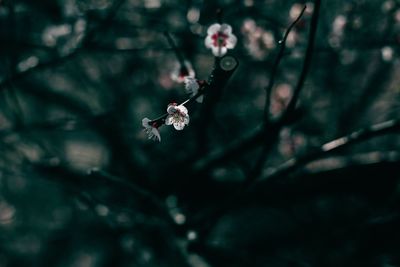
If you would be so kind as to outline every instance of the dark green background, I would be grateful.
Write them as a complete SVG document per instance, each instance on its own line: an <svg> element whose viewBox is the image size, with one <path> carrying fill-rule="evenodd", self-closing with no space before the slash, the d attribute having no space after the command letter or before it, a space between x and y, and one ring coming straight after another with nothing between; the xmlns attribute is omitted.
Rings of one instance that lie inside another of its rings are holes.
<svg viewBox="0 0 400 267"><path fill-rule="evenodd" d="M258 177L250 176L263 144L261 139L232 151L227 149L243 142L261 127L263 121L265 92L279 47L278 42L294 18L290 13L307 3L306 13L293 29L273 87L271 113L274 118L279 117L289 99L301 71L307 45L313 2L272 0L215 1L129 0L0 0L0 266L81 267L122 266L192 266L196 267L219 266L321 266L325 267L360 266L394 267L400 264L399 215L400 139L394 130L343 149L334 154L323 155L306 164L300 164L296 170L270 179L262 179L249 190L242 192L247 180L266 178L287 160L307 155L331 140L377 123L400 118L400 63L399 59L400 27L400 2L396 0L322 1L311 67L301 94L295 122L283 127ZM142 130L141 121L145 116L153 119L166 112L168 103L184 101L187 97L183 85L172 80L171 75L178 62L163 33L169 31L179 50L195 69L197 78L207 80L213 68L214 58L204 45L207 27L217 21L217 9L222 9L222 20L231 25L238 40L236 48L230 52L240 63L211 115L205 118L201 104L193 103L188 107L192 122L181 132L167 126L160 127L162 143L149 141ZM207 166L207 161L220 153L226 155L223 160Z"/></svg>

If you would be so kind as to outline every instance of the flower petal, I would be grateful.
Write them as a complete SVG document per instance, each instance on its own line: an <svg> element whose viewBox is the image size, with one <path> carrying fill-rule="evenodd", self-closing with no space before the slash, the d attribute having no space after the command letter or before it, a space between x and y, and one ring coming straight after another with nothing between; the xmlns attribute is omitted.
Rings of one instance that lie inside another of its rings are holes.
<svg viewBox="0 0 400 267"><path fill-rule="evenodd" d="M213 24L209 27L207 31L207 35L212 35L220 30L221 26L220 24L216 23L214 24Z"/></svg>
<svg viewBox="0 0 400 267"><path fill-rule="evenodd" d="M182 67L180 63L178 62L176 62L176 63L173 70L171 74L171 79L179 83L180 83L184 82L184 78L185 76L189 76L194 77L195 75L195 73L191 64L189 61L185 60L184 62L184 66L186 69L186 74L182 76Z"/></svg>
<svg viewBox="0 0 400 267"><path fill-rule="evenodd" d="M190 120L189 116L185 116L184 119L183 123L187 125L188 125Z"/></svg>
<svg viewBox="0 0 400 267"><path fill-rule="evenodd" d="M176 130L183 130L185 126L185 123L180 121L175 121L173 125Z"/></svg>
<svg viewBox="0 0 400 267"><path fill-rule="evenodd" d="M145 128L151 127L149 123L151 120L146 117L147 118L143 118L142 121L142 126Z"/></svg>
<svg viewBox="0 0 400 267"><path fill-rule="evenodd" d="M172 114L176 113L177 110L176 105L177 104L169 104L167 108L167 112L168 114Z"/></svg>
<svg viewBox="0 0 400 267"><path fill-rule="evenodd" d="M223 32L224 34L229 35L232 33L232 28L229 24L225 24L225 23L221 25L219 31Z"/></svg>
<svg viewBox="0 0 400 267"><path fill-rule="evenodd" d="M206 48L210 48L213 47L213 41L211 37L211 35L208 35L205 40L205 44Z"/></svg>
<svg viewBox="0 0 400 267"><path fill-rule="evenodd" d="M166 119L165 120L165 124L168 125L172 125L174 121L174 120L172 115L168 115Z"/></svg>
<svg viewBox="0 0 400 267"><path fill-rule="evenodd" d="M183 113L186 117L188 113L188 112L187 108L185 106L181 105L180 105L175 108L178 110L179 110L179 112Z"/></svg>
<svg viewBox="0 0 400 267"><path fill-rule="evenodd" d="M185 79L185 88L188 93L191 93L196 94L200 86L199 85L196 79L192 77L186 76Z"/></svg>
<svg viewBox="0 0 400 267"><path fill-rule="evenodd" d="M219 57L221 57L227 53L227 48L225 47L212 47L212 54L213 52L214 56Z"/></svg>
<svg viewBox="0 0 400 267"><path fill-rule="evenodd" d="M152 129L153 139L158 140L160 143L161 141L161 137L159 132L157 128L152 127Z"/></svg>
<svg viewBox="0 0 400 267"><path fill-rule="evenodd" d="M232 49L236 46L237 40L236 36L232 34L231 33L226 41L226 48L231 49Z"/></svg>

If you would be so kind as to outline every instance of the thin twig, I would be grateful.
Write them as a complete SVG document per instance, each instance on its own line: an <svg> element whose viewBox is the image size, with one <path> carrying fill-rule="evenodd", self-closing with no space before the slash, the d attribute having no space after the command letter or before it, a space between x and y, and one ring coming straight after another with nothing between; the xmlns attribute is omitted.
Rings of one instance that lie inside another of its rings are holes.
<svg viewBox="0 0 400 267"><path fill-rule="evenodd" d="M270 79L268 84L265 89L266 91L266 96L264 110L264 119L265 123L269 121L270 113L269 115L272 90L274 85L276 76L278 69L280 63L283 58L286 47L286 43L288 36L293 28L301 18L304 13L305 9L306 11L306 6L304 6L302 10L298 16L290 25L285 32L284 36L283 37L278 43L280 47L279 51L275 59L270 76Z"/></svg>
<svg viewBox="0 0 400 267"><path fill-rule="evenodd" d="M190 97L178 105L178 106L183 105L185 105L191 103L197 99L199 97L204 94L204 89L209 85L205 83L201 88L200 86L198 93ZM163 125L165 122L165 120L169 114L168 113L164 113L164 114L154 119L149 122L151 124L155 123L156 124L159 126Z"/></svg>
<svg viewBox="0 0 400 267"><path fill-rule="evenodd" d="M283 58L286 45L286 41L289 34L292 29L295 25L300 19L306 9L305 5L297 18L292 22L286 31L283 39L279 41L280 45L280 49L279 51L272 69L271 77L268 85L266 88L266 100L264 110L264 122L266 128L270 123L270 117L269 115L271 94L279 64ZM277 127L270 127L273 129L269 129L270 132L268 133L269 137L264 139L264 143L262 147L262 150L254 166L249 173L246 180L246 184L249 185L253 181L257 179L260 174L262 170L269 153L275 144L275 142L279 137L279 133L283 125L276 125ZM313 12L319 12L317 10Z"/></svg>
<svg viewBox="0 0 400 267"><path fill-rule="evenodd" d="M287 108L282 116L282 120L287 120L291 116L292 116L297 104L299 96L303 87L310 68L315 42L315 39L317 30L319 14L321 0L315 0L314 5L314 9L313 14L311 20L310 30L306 52L302 70L297 84L294 90L293 95L289 103Z"/></svg>
<svg viewBox="0 0 400 267"><path fill-rule="evenodd" d="M178 105L184 105L189 104L195 101L199 97L209 92L213 94L220 93L223 88L226 84L228 80L236 69L238 64L237 58L231 57L235 62L235 67L231 70L223 70L220 65L220 63L224 58L221 59L217 58L216 61L216 65L212 71L209 76L210 77L208 81L201 84L198 90L197 94L190 97ZM160 126L164 124L165 120L169 113L164 113L164 114L154 119L149 122L150 124L155 123ZM207 105L207 100L204 104ZM216 91L218 87L219 91Z"/></svg>
<svg viewBox="0 0 400 267"><path fill-rule="evenodd" d="M212 212L204 216L202 216L195 223L201 226L198 232L205 236L202 238L206 240L206 236L218 220L228 211L234 207L256 187L260 186L260 183L280 178L300 168L313 161L327 156L333 153L357 143L382 135L396 132L400 132L400 120L391 120L354 132L348 135L334 140L323 145L315 152L301 158L289 160L289 161L281 166L273 173L262 178L255 180L239 193L226 201Z"/></svg>
<svg viewBox="0 0 400 267"><path fill-rule="evenodd" d="M230 159L234 156L240 155L255 148L263 139L273 143L271 138L275 139L281 128L286 120L281 119L275 123L268 123L268 129L265 128L265 123L263 128L255 132L240 142L235 142L223 151L213 152L206 156L199 162L194 165L194 170L205 170ZM308 45L302 72L300 76L298 85L295 89L301 88L304 82L305 76L307 74L308 66L310 63L311 57L310 55L314 46L310 42L314 43L315 35L317 24L319 8L320 4L320 0L316 0L311 26ZM276 61L285 54L282 46ZM261 154L267 154L268 150L273 146L268 146ZM273 82L270 82L266 90L273 90L268 88L273 86ZM285 38L290 33L290 29L288 28L284 37ZM297 19L289 26L290 27L294 26L297 21ZM261 155L262 156L259 162L264 161L265 156ZM274 80L275 73L271 74L271 76ZM295 100L292 97L292 101L297 100L297 96ZM266 102L269 107L268 100L267 98ZM256 164L259 166L263 164ZM280 57L279 54L283 54Z"/></svg>
<svg viewBox="0 0 400 267"><path fill-rule="evenodd" d="M273 123L269 124L270 128L267 132L264 127L259 133L265 134L260 136L258 134L254 135L249 141L257 141L257 139L261 137L264 142L263 149L259 158L255 166L247 177L243 189L235 196L229 199L219 207L211 215L204 217L207 221L200 230L203 236L207 236L213 226L232 206L240 201L245 194L258 180L265 162L267 156L278 139L281 130L288 121L285 118L289 115L284 115L288 112L286 110L282 118ZM316 30L317 29L320 0L315 0L315 7L313 12L310 32L307 49L302 71L297 85L295 90L297 91L291 101L295 103L297 102L298 95L304 83L305 78L308 72L309 66L311 62L311 55L313 50ZM292 114L290 109L288 114Z"/></svg>
<svg viewBox="0 0 400 267"><path fill-rule="evenodd" d="M344 149L351 145L356 144L363 141L386 134L391 133L400 132L400 120L391 120L373 125L370 127L353 132L351 134L338 138L327 143L323 145L314 152L302 157L296 159L292 159L288 161L276 169L273 173L266 176L260 179L259 178L259 182L276 178L284 176L294 171L303 167L309 163L316 160L321 159L334 153Z"/></svg>

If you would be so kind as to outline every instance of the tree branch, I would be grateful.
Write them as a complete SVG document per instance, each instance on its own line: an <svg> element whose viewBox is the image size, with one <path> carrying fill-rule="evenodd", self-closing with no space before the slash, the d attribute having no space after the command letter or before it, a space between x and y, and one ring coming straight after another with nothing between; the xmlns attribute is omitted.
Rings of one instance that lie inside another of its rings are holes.
<svg viewBox="0 0 400 267"><path fill-rule="evenodd" d="M264 138L264 144L261 152L256 162L251 170L247 176L246 185L248 185L258 178L262 170L269 153L275 144L279 137L279 134L283 125L281 124L275 125L276 127L270 127L274 130L269 129L268 138ZM266 89L266 100L264 110L264 123L266 127L270 122L270 115L269 117L270 103L271 95L275 79L275 76L280 62L283 57L286 45L286 41L289 34L291 30L300 19L306 9L305 5L297 18L291 24L288 28L283 38L280 42L281 47L278 54L273 67L270 80L268 85ZM314 9L314 14L319 11ZM311 38L308 42L313 41Z"/></svg>
<svg viewBox="0 0 400 267"><path fill-rule="evenodd" d="M285 119L295 110L292 110L295 106L297 99L302 88L311 62L311 57L313 50L319 14L320 0L316 0L311 22L311 26L306 54L301 74L293 96L281 120L273 124L269 123L269 129L265 130L264 143L258 159L253 167L247 176L245 187L250 186L252 182L258 179L269 153L275 144L279 137L279 134L283 126L289 122ZM278 65L284 54L285 45L284 44L290 31L301 17L304 12L306 7L305 6L297 19L290 25L284 36L282 45L277 57L272 71L270 83L266 89L267 93L265 107L265 122L269 121L269 107L270 97Z"/></svg>
<svg viewBox="0 0 400 267"><path fill-rule="evenodd" d="M310 68L315 42L315 39L317 30L319 14L321 0L314 0L314 9L313 14L311 20L310 30L306 52L302 70L297 84L294 90L293 95L289 103L287 108L281 118L283 121L290 120L294 112L302 89L308 73Z"/></svg>
<svg viewBox="0 0 400 267"><path fill-rule="evenodd" d="M298 16L290 25L287 29L283 37L278 43L280 47L279 51L275 59L270 76L270 79L268 84L266 88L265 87L266 92L266 96L264 110L264 123L268 122L270 118L269 119L270 113L269 115L272 90L274 85L277 72L280 63L283 58L286 47L286 43L288 36L293 28L301 18L304 13L305 9L306 11L306 6L304 6L301 12Z"/></svg>
<svg viewBox="0 0 400 267"><path fill-rule="evenodd" d="M301 157L297 159L292 159L288 161L276 169L273 173L261 178L258 182L269 180L284 176L298 169L303 167L307 164L311 162L322 158L344 149L351 145L379 136L390 133L400 132L400 120L391 120L385 122L373 125L368 128L359 130L352 133L348 135L338 138L323 145L315 151L305 156Z"/></svg>
<svg viewBox="0 0 400 267"><path fill-rule="evenodd" d="M193 167L194 170L199 171L205 170L230 159L235 156L240 155L255 148L262 140L267 140L271 144L265 148L258 162L264 162L267 153L272 146L271 138L275 141L279 134L280 130L287 121L288 115L292 113L289 108L290 104L281 119L273 123L268 123L268 130L265 126L261 129L253 133L242 141L233 143L222 151L212 152L201 160L195 163ZM318 23L320 0L315 0L314 12L312 18L308 45L302 71L293 96L291 100L293 106L297 101L298 96L303 86L306 75L307 75L309 66L311 62L311 55L314 47L315 35ZM269 85L267 87L266 107L269 106L270 97L268 97L268 91L271 91L273 86L275 73L279 63L284 54L284 45L282 45L275 62L273 71ZM289 27L285 35L283 40L286 40L287 36L292 28L301 16L304 11L304 8L302 12L299 16ZM262 164L258 163L255 169L259 169ZM250 175L254 176L255 172Z"/></svg>

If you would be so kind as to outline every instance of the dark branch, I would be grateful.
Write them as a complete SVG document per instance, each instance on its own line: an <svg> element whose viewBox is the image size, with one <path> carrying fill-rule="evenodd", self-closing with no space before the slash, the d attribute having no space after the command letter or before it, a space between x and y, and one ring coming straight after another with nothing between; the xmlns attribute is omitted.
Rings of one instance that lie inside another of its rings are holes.
<svg viewBox="0 0 400 267"><path fill-rule="evenodd" d="M209 112L212 110L210 105L214 105L219 98L222 92L222 90L231 76L238 66L238 62L237 59L231 56L226 56L222 58L216 58L216 62L214 68L209 76L208 82L201 85L197 94L187 99L178 105L184 105L189 104L193 102L202 95L208 95L204 104L207 113L205 117L209 116ZM165 113L157 118L150 121L150 123L155 123L160 126L164 124L168 113ZM228 60L232 60L232 65L232 69L224 69L223 63Z"/></svg>
<svg viewBox="0 0 400 267"><path fill-rule="evenodd" d="M283 120L273 123L268 123L268 129L265 128L266 125L261 129L252 134L240 142L235 142L223 150L222 151L212 152L194 165L193 169L198 171L205 170L239 155L255 148L261 141L273 138L275 140L282 126ZM265 108L265 118L269 118L269 108L270 96L279 63L284 55L285 43L288 36L291 30L301 17L305 10L305 6L298 18L289 26L282 40L282 45L275 61L270 81L266 89L267 92ZM311 54L313 46L309 44L306 55L302 73L299 80L298 86L302 87L305 77L309 65L311 60ZM314 14L319 12L317 3L316 3L317 7L314 10L309 41L314 42L318 16ZM270 140L271 146L266 147L262 153L263 155L267 153L272 146L272 141ZM265 155L260 158L259 162L264 162ZM258 163L255 169L259 169L262 164ZM255 176L253 172L251 175ZM320 2L319 0L315 1Z"/></svg>
<svg viewBox="0 0 400 267"><path fill-rule="evenodd" d="M308 45L306 51L305 57L302 70L297 84L294 90L293 95L282 117L282 121L283 120L291 119L288 117L292 116L295 110L301 91L303 87L310 68L315 42L316 35L318 23L319 13L321 1L319 0L315 0L314 5L314 11L311 20L310 31L308 41Z"/></svg>
<svg viewBox="0 0 400 267"><path fill-rule="evenodd" d="M266 92L266 96L264 112L264 121L267 122L269 121L269 116L271 97L272 91L275 81L276 76L278 69L280 63L283 58L286 46L286 43L288 36L293 28L299 20L300 20L306 9L306 6L304 6L301 12L297 18L293 21L287 29L282 39L278 43L280 47L279 51L275 59L275 61L272 67L272 69L269 82L266 88L265 87Z"/></svg>
<svg viewBox="0 0 400 267"><path fill-rule="evenodd" d="M298 169L303 167L309 163L316 160L323 158L350 146L351 145L382 135L392 133L400 133L400 120L391 120L382 123L376 124L368 128L359 130L352 133L348 135L338 138L323 145L314 152L308 155L301 157L297 159L292 159L288 161L284 164L279 167L272 173L262 178L258 181L263 181L272 179L284 176Z"/></svg>
<svg viewBox="0 0 400 267"><path fill-rule="evenodd" d="M286 31L283 39L279 41L280 47L279 51L272 69L271 77L268 85L266 88L266 99L264 111L264 122L266 127L270 121L269 113L270 107L270 102L272 90L275 81L275 77L280 63L284 55L286 45L286 41L289 34L292 29L295 25L300 19L306 9L305 5L297 18L291 24ZM264 139L264 144L261 152L254 166L249 173L245 183L249 184L256 179L260 174L262 170L266 160L270 152L279 136L279 132L283 125L279 125L279 127L273 127L274 132L269 130L269 137Z"/></svg>

